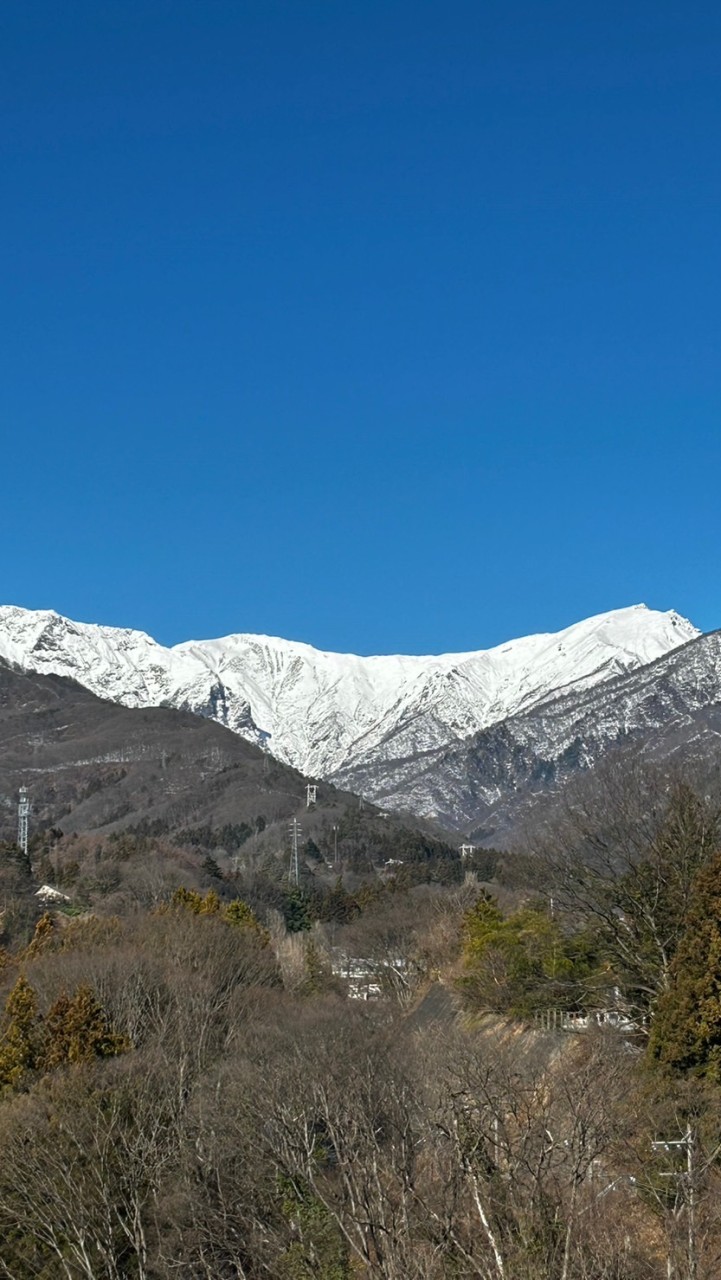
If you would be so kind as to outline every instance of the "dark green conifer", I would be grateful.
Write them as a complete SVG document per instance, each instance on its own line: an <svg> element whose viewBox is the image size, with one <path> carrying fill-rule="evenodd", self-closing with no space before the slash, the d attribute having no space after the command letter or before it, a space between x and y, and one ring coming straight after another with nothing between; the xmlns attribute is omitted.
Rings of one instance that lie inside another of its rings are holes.
<svg viewBox="0 0 721 1280"><path fill-rule="evenodd" d="M286 901L284 910L286 926L290 933L310 930L312 923L308 895L298 888L289 891Z"/></svg>
<svg viewBox="0 0 721 1280"><path fill-rule="evenodd" d="M721 854L716 854L697 874L683 934L669 971L669 986L660 998L651 1029L648 1052L651 1059L675 1072L700 1074L721 1084Z"/></svg>

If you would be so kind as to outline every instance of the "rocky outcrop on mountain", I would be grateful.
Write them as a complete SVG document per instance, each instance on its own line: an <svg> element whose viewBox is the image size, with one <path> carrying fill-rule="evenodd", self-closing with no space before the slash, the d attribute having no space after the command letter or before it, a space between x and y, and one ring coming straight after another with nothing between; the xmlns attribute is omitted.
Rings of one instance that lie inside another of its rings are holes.
<svg viewBox="0 0 721 1280"><path fill-rule="evenodd" d="M579 771L591 769L611 751L632 747L649 761L677 760L692 763L697 776L711 775L721 763L721 631L699 637L638 670L612 679L592 689L552 698L532 710L488 727L461 744L394 761L381 782L361 767L344 769L338 776L346 785L367 792L387 807L405 806L482 842L499 845L511 844L536 797L558 790Z"/></svg>

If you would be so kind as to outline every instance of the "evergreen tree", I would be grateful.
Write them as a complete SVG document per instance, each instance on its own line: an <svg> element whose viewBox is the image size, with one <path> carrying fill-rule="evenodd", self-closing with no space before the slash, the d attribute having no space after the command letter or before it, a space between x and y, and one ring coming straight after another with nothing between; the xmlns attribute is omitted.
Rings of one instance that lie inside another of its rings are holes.
<svg viewBox="0 0 721 1280"><path fill-rule="evenodd" d="M296 888L288 893L284 906L285 923L288 931L292 933L310 930L312 922L308 895L302 889Z"/></svg>
<svg viewBox="0 0 721 1280"><path fill-rule="evenodd" d="M207 854L202 863L201 868L205 874L214 879L222 879L222 873L216 860L211 854Z"/></svg>
<svg viewBox="0 0 721 1280"><path fill-rule="evenodd" d="M227 923L234 927L252 933L262 945L267 945L269 939L267 931L263 928L252 910L243 899L237 898L230 902L224 909L223 916Z"/></svg>
<svg viewBox="0 0 721 1280"><path fill-rule="evenodd" d="M220 900L217 893L211 889L206 894L202 900L199 914L204 915L219 915L221 906Z"/></svg>
<svg viewBox="0 0 721 1280"><path fill-rule="evenodd" d="M26 953L28 957L33 958L52 944L56 935L56 927L49 912L45 912L37 922L32 940L28 946Z"/></svg>
<svg viewBox="0 0 721 1280"><path fill-rule="evenodd" d="M181 886L175 890L171 898L170 903L170 908L181 908L190 911L194 914L199 914L202 908L203 899L201 894L194 890L190 890Z"/></svg>
<svg viewBox="0 0 721 1280"><path fill-rule="evenodd" d="M575 1008L580 993L587 997L589 986L608 978L604 971L598 969L592 938L588 933L564 935L556 922L542 906L529 905L505 917L491 897L484 892L464 919L464 954L466 973L462 985L473 1000L484 1008L524 1015L540 1007Z"/></svg>
<svg viewBox="0 0 721 1280"><path fill-rule="evenodd" d="M0 1045L0 1084L14 1089L21 1087L26 1077L38 1068L42 1051L42 1033L36 992L21 973L9 995L5 1007L5 1024Z"/></svg>
<svg viewBox="0 0 721 1280"><path fill-rule="evenodd" d="M96 1058L114 1057L126 1051L131 1047L128 1040L113 1029L109 1019L90 986L84 983L77 990L72 1000L63 992L49 1010L46 1025L45 1048L42 1059L42 1065L45 1070L51 1070L63 1065L90 1061Z"/></svg>
<svg viewBox="0 0 721 1280"><path fill-rule="evenodd" d="M183 909L197 915L216 915L220 913L221 907L220 899L215 891L211 889L204 896L194 890L190 890L180 887L174 891L170 901L170 907Z"/></svg>
<svg viewBox="0 0 721 1280"><path fill-rule="evenodd" d="M463 924L464 940L464 955L468 964L481 959L489 946L496 941L504 923L504 918L494 899L484 891L474 905L465 915Z"/></svg>
<svg viewBox="0 0 721 1280"><path fill-rule="evenodd" d="M320 920L342 924L347 923L359 914L360 909L357 900L345 890L341 877L339 876L332 887L325 895L321 903Z"/></svg>
<svg viewBox="0 0 721 1280"><path fill-rule="evenodd" d="M668 989L661 997L652 1023L648 1050L650 1059L678 1073L693 1072L721 1083L721 854L717 854L699 872L695 880L684 931L670 968Z"/></svg>
<svg viewBox="0 0 721 1280"><path fill-rule="evenodd" d="M50 1007L45 1022L45 1040L42 1058L43 1071L50 1071L70 1061L70 1037L69 1028L72 1002L66 992L62 992Z"/></svg>
<svg viewBox="0 0 721 1280"><path fill-rule="evenodd" d="M314 995L328 989L332 978L331 970L327 958L318 947L312 935L306 941L304 952L305 979L302 985L303 995Z"/></svg>
<svg viewBox="0 0 721 1280"><path fill-rule="evenodd" d="M719 814L682 782L670 787L650 775L640 788L632 777L627 786L620 780L617 789L602 793L604 812L581 812L577 826L572 826L573 847L551 857L559 898L588 920L628 1005L640 1015L652 1013L670 981L670 967L683 935L695 879L719 847Z"/></svg>

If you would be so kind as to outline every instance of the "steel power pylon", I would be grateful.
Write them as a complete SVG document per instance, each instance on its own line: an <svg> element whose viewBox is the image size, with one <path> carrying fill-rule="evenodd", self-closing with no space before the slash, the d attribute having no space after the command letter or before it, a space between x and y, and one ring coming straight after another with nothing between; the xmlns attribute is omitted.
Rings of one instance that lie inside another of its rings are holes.
<svg viewBox="0 0 721 1280"><path fill-rule="evenodd" d="M22 852L25 858L27 858L28 852L28 833L30 806L30 802L28 797L27 788L21 787L19 791L18 816L18 845Z"/></svg>
<svg viewBox="0 0 721 1280"><path fill-rule="evenodd" d="M297 819L293 818L290 825L291 847L289 878L292 884L299 885L299 841L301 833L301 828Z"/></svg>

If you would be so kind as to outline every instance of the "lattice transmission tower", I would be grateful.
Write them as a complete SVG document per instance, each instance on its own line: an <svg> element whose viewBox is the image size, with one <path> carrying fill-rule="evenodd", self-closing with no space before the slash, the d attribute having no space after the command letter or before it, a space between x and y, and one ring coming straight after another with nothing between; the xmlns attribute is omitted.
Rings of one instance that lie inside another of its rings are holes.
<svg viewBox="0 0 721 1280"><path fill-rule="evenodd" d="M18 815L18 836L17 843L25 858L28 856L28 834L30 807L30 803L26 787L20 787L19 792Z"/></svg>
<svg viewBox="0 0 721 1280"><path fill-rule="evenodd" d="M291 883L297 886L299 885L299 841L301 834L301 828L297 819L293 818L290 825L291 847L289 877Z"/></svg>

